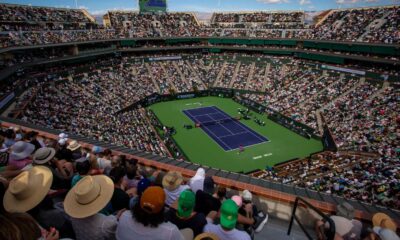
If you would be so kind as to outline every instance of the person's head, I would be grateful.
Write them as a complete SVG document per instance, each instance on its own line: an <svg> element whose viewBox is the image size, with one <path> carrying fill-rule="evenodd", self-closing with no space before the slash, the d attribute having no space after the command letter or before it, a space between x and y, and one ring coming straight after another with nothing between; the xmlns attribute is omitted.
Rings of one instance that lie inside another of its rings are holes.
<svg viewBox="0 0 400 240"><path fill-rule="evenodd" d="M104 157L109 158L111 157L112 153L113 152L109 149L104 149L103 152Z"/></svg>
<svg viewBox="0 0 400 240"><path fill-rule="evenodd" d="M154 186L146 189L140 199L135 205L132 210L133 214L133 218L138 222L142 224L147 227L147 226L156 228L160 224L164 222L164 204L166 196L164 190L160 187Z"/></svg>
<svg viewBox="0 0 400 240"><path fill-rule="evenodd" d="M125 175L125 170L121 167L114 167L116 168L112 168L109 174L109 176L113 181L115 185L118 185L122 183L123 178Z"/></svg>
<svg viewBox="0 0 400 240"><path fill-rule="evenodd" d="M223 202L220 209L220 224L223 228L227 230L231 230L235 228L238 216L238 206L233 200L229 199Z"/></svg>
<svg viewBox="0 0 400 240"><path fill-rule="evenodd" d="M68 149L74 152L75 151L76 151L80 150L81 146L76 140L72 140L68 145L67 149Z"/></svg>
<svg viewBox="0 0 400 240"><path fill-rule="evenodd" d="M102 147L98 146L93 146L92 149L92 153L98 155L103 153L104 149Z"/></svg>
<svg viewBox="0 0 400 240"><path fill-rule="evenodd" d="M238 195L235 195L230 198L236 203L236 204L239 208L242 207L242 203L243 203L242 197Z"/></svg>
<svg viewBox="0 0 400 240"><path fill-rule="evenodd" d="M49 191L52 183L53 177L52 173L47 167L41 166L34 166L30 170L24 171L10 181L9 186L4 195L3 202L4 209L8 212L25 212L30 210L36 206L45 198Z"/></svg>
<svg viewBox="0 0 400 240"><path fill-rule="evenodd" d="M112 197L114 190L114 185L112 180L108 177L104 175L97 175L95 176L86 176L76 183L76 184L67 194L64 200L64 208L66 213L71 217L80 219L95 215L107 205L110 201Z"/></svg>
<svg viewBox="0 0 400 240"><path fill-rule="evenodd" d="M252 201L252 195L250 191L246 190L244 190L242 194L243 202L246 203L251 203Z"/></svg>
<svg viewBox="0 0 400 240"><path fill-rule="evenodd" d="M24 140L30 141L35 140L38 135L38 132L34 131L32 131L28 132L28 133L24 135Z"/></svg>
<svg viewBox="0 0 400 240"><path fill-rule="evenodd" d="M178 204L177 215L182 218L186 218L190 217L192 213L195 206L195 194L190 190L184 190L180 195L178 200Z"/></svg>
<svg viewBox="0 0 400 240"><path fill-rule="evenodd" d="M116 155L112 157L111 161L111 165L113 168L118 167L123 167L124 165L122 163L121 157L120 155Z"/></svg>
<svg viewBox="0 0 400 240"><path fill-rule="evenodd" d="M179 187L183 181L183 177L181 174L181 173L174 171L170 171L165 175L163 179L162 184L164 188L170 191L173 191Z"/></svg>
<svg viewBox="0 0 400 240"><path fill-rule="evenodd" d="M78 174L82 176L84 175L88 175L89 172L91 168L91 164L89 160L85 158L81 158L77 160L76 161L76 167L75 167Z"/></svg>
<svg viewBox="0 0 400 240"><path fill-rule="evenodd" d="M217 194L218 198L222 199L226 197L226 193L227 191L225 187L219 186L218 186L217 190Z"/></svg>
<svg viewBox="0 0 400 240"><path fill-rule="evenodd" d="M392 231L396 232L397 228L397 225L395 221L390 217L386 214L382 213L375 213L372 218L372 222L373 224L375 233L379 235L379 233L383 231L383 233L384 234L389 234L389 232L388 231L384 231L382 230L384 229L388 229Z"/></svg>
<svg viewBox="0 0 400 240"><path fill-rule="evenodd" d="M33 163L36 165L45 165L50 163L53 159L56 153L55 149L46 147L41 148L37 149L33 156Z"/></svg>
<svg viewBox="0 0 400 240"><path fill-rule="evenodd" d="M6 214L0 214L0 239L9 240L18 240L39 239L41 236L41 231L37 223L29 214L23 213L8 213Z"/></svg>
<svg viewBox="0 0 400 240"><path fill-rule="evenodd" d="M126 168L126 172L127 178L132 180L133 179L137 176L137 169L138 171L137 165L133 165L127 164Z"/></svg>
<svg viewBox="0 0 400 240"><path fill-rule="evenodd" d="M154 182L154 185L158 186L163 187L162 182L162 181L166 174L166 172L160 171L157 175Z"/></svg>
<svg viewBox="0 0 400 240"><path fill-rule="evenodd" d="M16 161L24 159L30 158L35 149L35 146L32 144L23 141L19 141L12 145L11 148L11 152L9 156L9 160L16 160Z"/></svg>
<svg viewBox="0 0 400 240"><path fill-rule="evenodd" d="M146 189L150 186L151 182L146 178L142 178L138 183L137 188L137 192L138 196L141 196Z"/></svg>
<svg viewBox="0 0 400 240"><path fill-rule="evenodd" d="M215 184L213 178L210 176L206 176L203 183L203 188L204 192L205 192L212 195L214 192L215 188Z"/></svg>
<svg viewBox="0 0 400 240"><path fill-rule="evenodd" d="M15 137L15 133L13 129L8 129L4 132L6 133L4 134L6 138L10 139L14 139Z"/></svg>

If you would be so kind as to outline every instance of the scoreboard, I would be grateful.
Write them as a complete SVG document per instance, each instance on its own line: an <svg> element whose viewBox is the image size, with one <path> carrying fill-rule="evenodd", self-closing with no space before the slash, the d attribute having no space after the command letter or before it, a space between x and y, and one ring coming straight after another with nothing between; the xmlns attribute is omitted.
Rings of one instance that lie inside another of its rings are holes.
<svg viewBox="0 0 400 240"><path fill-rule="evenodd" d="M141 13L152 12L166 12L167 8L167 0L139 0L139 8Z"/></svg>

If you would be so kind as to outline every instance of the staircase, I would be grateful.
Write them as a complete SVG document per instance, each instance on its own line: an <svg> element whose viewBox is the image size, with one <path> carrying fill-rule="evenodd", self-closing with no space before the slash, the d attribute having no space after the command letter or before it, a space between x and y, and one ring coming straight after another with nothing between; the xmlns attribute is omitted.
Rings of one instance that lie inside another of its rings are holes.
<svg viewBox="0 0 400 240"><path fill-rule="evenodd" d="M271 65L270 63L267 63L265 70L264 77L264 83L262 88L262 92L265 92L267 85L269 82L269 78L268 76L270 71Z"/></svg>
<svg viewBox="0 0 400 240"><path fill-rule="evenodd" d="M372 28L378 30L376 29L380 29L387 21L386 17L388 17L391 13L392 12L388 11L380 18L373 21L365 28L365 32L356 40L358 41L362 41L370 32Z"/></svg>
<svg viewBox="0 0 400 240"><path fill-rule="evenodd" d="M320 110L316 110L315 115L316 115L317 123L318 130L320 135L322 136L323 134L323 125L322 121L321 112Z"/></svg>
<svg viewBox="0 0 400 240"><path fill-rule="evenodd" d="M207 88L203 81L200 77L198 71L194 68L193 67L189 61L187 59L185 63L192 72L196 79L198 83L201 83L201 86L204 88L202 89L206 89Z"/></svg>
<svg viewBox="0 0 400 240"><path fill-rule="evenodd" d="M250 71L249 74L247 78L247 82L245 88L245 90L248 90L249 88L249 86L253 77L255 69L255 62L253 62L250 67Z"/></svg>
<svg viewBox="0 0 400 240"><path fill-rule="evenodd" d="M188 85L186 86L192 86L191 82L190 84L189 82L185 75L182 72L180 68L176 62L177 61L174 61L172 62L174 67L177 71L182 80Z"/></svg>
<svg viewBox="0 0 400 240"><path fill-rule="evenodd" d="M152 74L152 72L151 68L148 63L145 63L146 68L153 83L153 84L157 90L158 93L161 93L161 91L160 87L157 82L154 78Z"/></svg>
<svg viewBox="0 0 400 240"><path fill-rule="evenodd" d="M227 63L225 60L224 62L219 73L218 74L216 79L213 85L215 87L217 87L225 71L227 64Z"/></svg>
<svg viewBox="0 0 400 240"><path fill-rule="evenodd" d="M338 82L342 81L345 76L346 75L342 73L337 81L332 82L332 83L319 91L312 96L311 96L304 101L299 104L298 106L303 106L311 101L314 97L314 96L318 96L327 89L329 88Z"/></svg>
<svg viewBox="0 0 400 240"><path fill-rule="evenodd" d="M319 109L318 110L318 111L322 111L326 108L331 104L342 97L347 95L351 92L353 91L360 86L365 83L365 77L362 77L358 83L348 90L335 98L329 103L323 106Z"/></svg>
<svg viewBox="0 0 400 240"><path fill-rule="evenodd" d="M167 81L170 87L176 91L177 93L178 91L176 87L169 76L169 74L163 63L159 63L159 64L165 75L167 75Z"/></svg>
<svg viewBox="0 0 400 240"><path fill-rule="evenodd" d="M380 95L390 86L390 83L388 81L384 81L384 82L381 89L377 91L366 99L371 100Z"/></svg>
<svg viewBox="0 0 400 240"><path fill-rule="evenodd" d="M228 86L230 88L232 88L234 83L236 80L239 70L240 70L241 62L239 61L236 65L234 73L232 78Z"/></svg>
<svg viewBox="0 0 400 240"><path fill-rule="evenodd" d="M315 25L315 27L317 27L323 23L334 11L335 10L330 10L327 12L325 12L321 14L325 14Z"/></svg>

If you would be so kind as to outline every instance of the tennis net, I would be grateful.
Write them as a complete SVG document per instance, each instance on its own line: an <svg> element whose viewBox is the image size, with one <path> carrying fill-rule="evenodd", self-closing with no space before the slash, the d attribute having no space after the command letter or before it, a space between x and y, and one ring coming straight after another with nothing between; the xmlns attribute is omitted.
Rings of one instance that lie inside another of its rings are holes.
<svg viewBox="0 0 400 240"><path fill-rule="evenodd" d="M202 126L207 126L220 124L228 122L237 121L237 119L233 118L224 118L226 119L222 119L211 121L204 122L200 122L198 123Z"/></svg>

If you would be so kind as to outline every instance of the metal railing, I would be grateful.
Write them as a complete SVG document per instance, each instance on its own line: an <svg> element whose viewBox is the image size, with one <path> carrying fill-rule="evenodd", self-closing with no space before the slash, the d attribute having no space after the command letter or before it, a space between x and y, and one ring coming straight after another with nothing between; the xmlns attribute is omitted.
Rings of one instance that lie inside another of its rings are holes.
<svg viewBox="0 0 400 240"><path fill-rule="evenodd" d="M306 208L309 208L315 212L320 216L321 216L323 221L329 223L329 227L325 232L325 236L324 234L326 240L333 240L336 232L335 225L332 219L304 199L300 197L296 197L290 221L288 230L287 235L290 235L293 226L293 222L296 221L297 223L308 238L308 239L312 240L313 238L306 228L301 222L299 218L297 217L296 212L297 209L299 205L305 205Z"/></svg>

